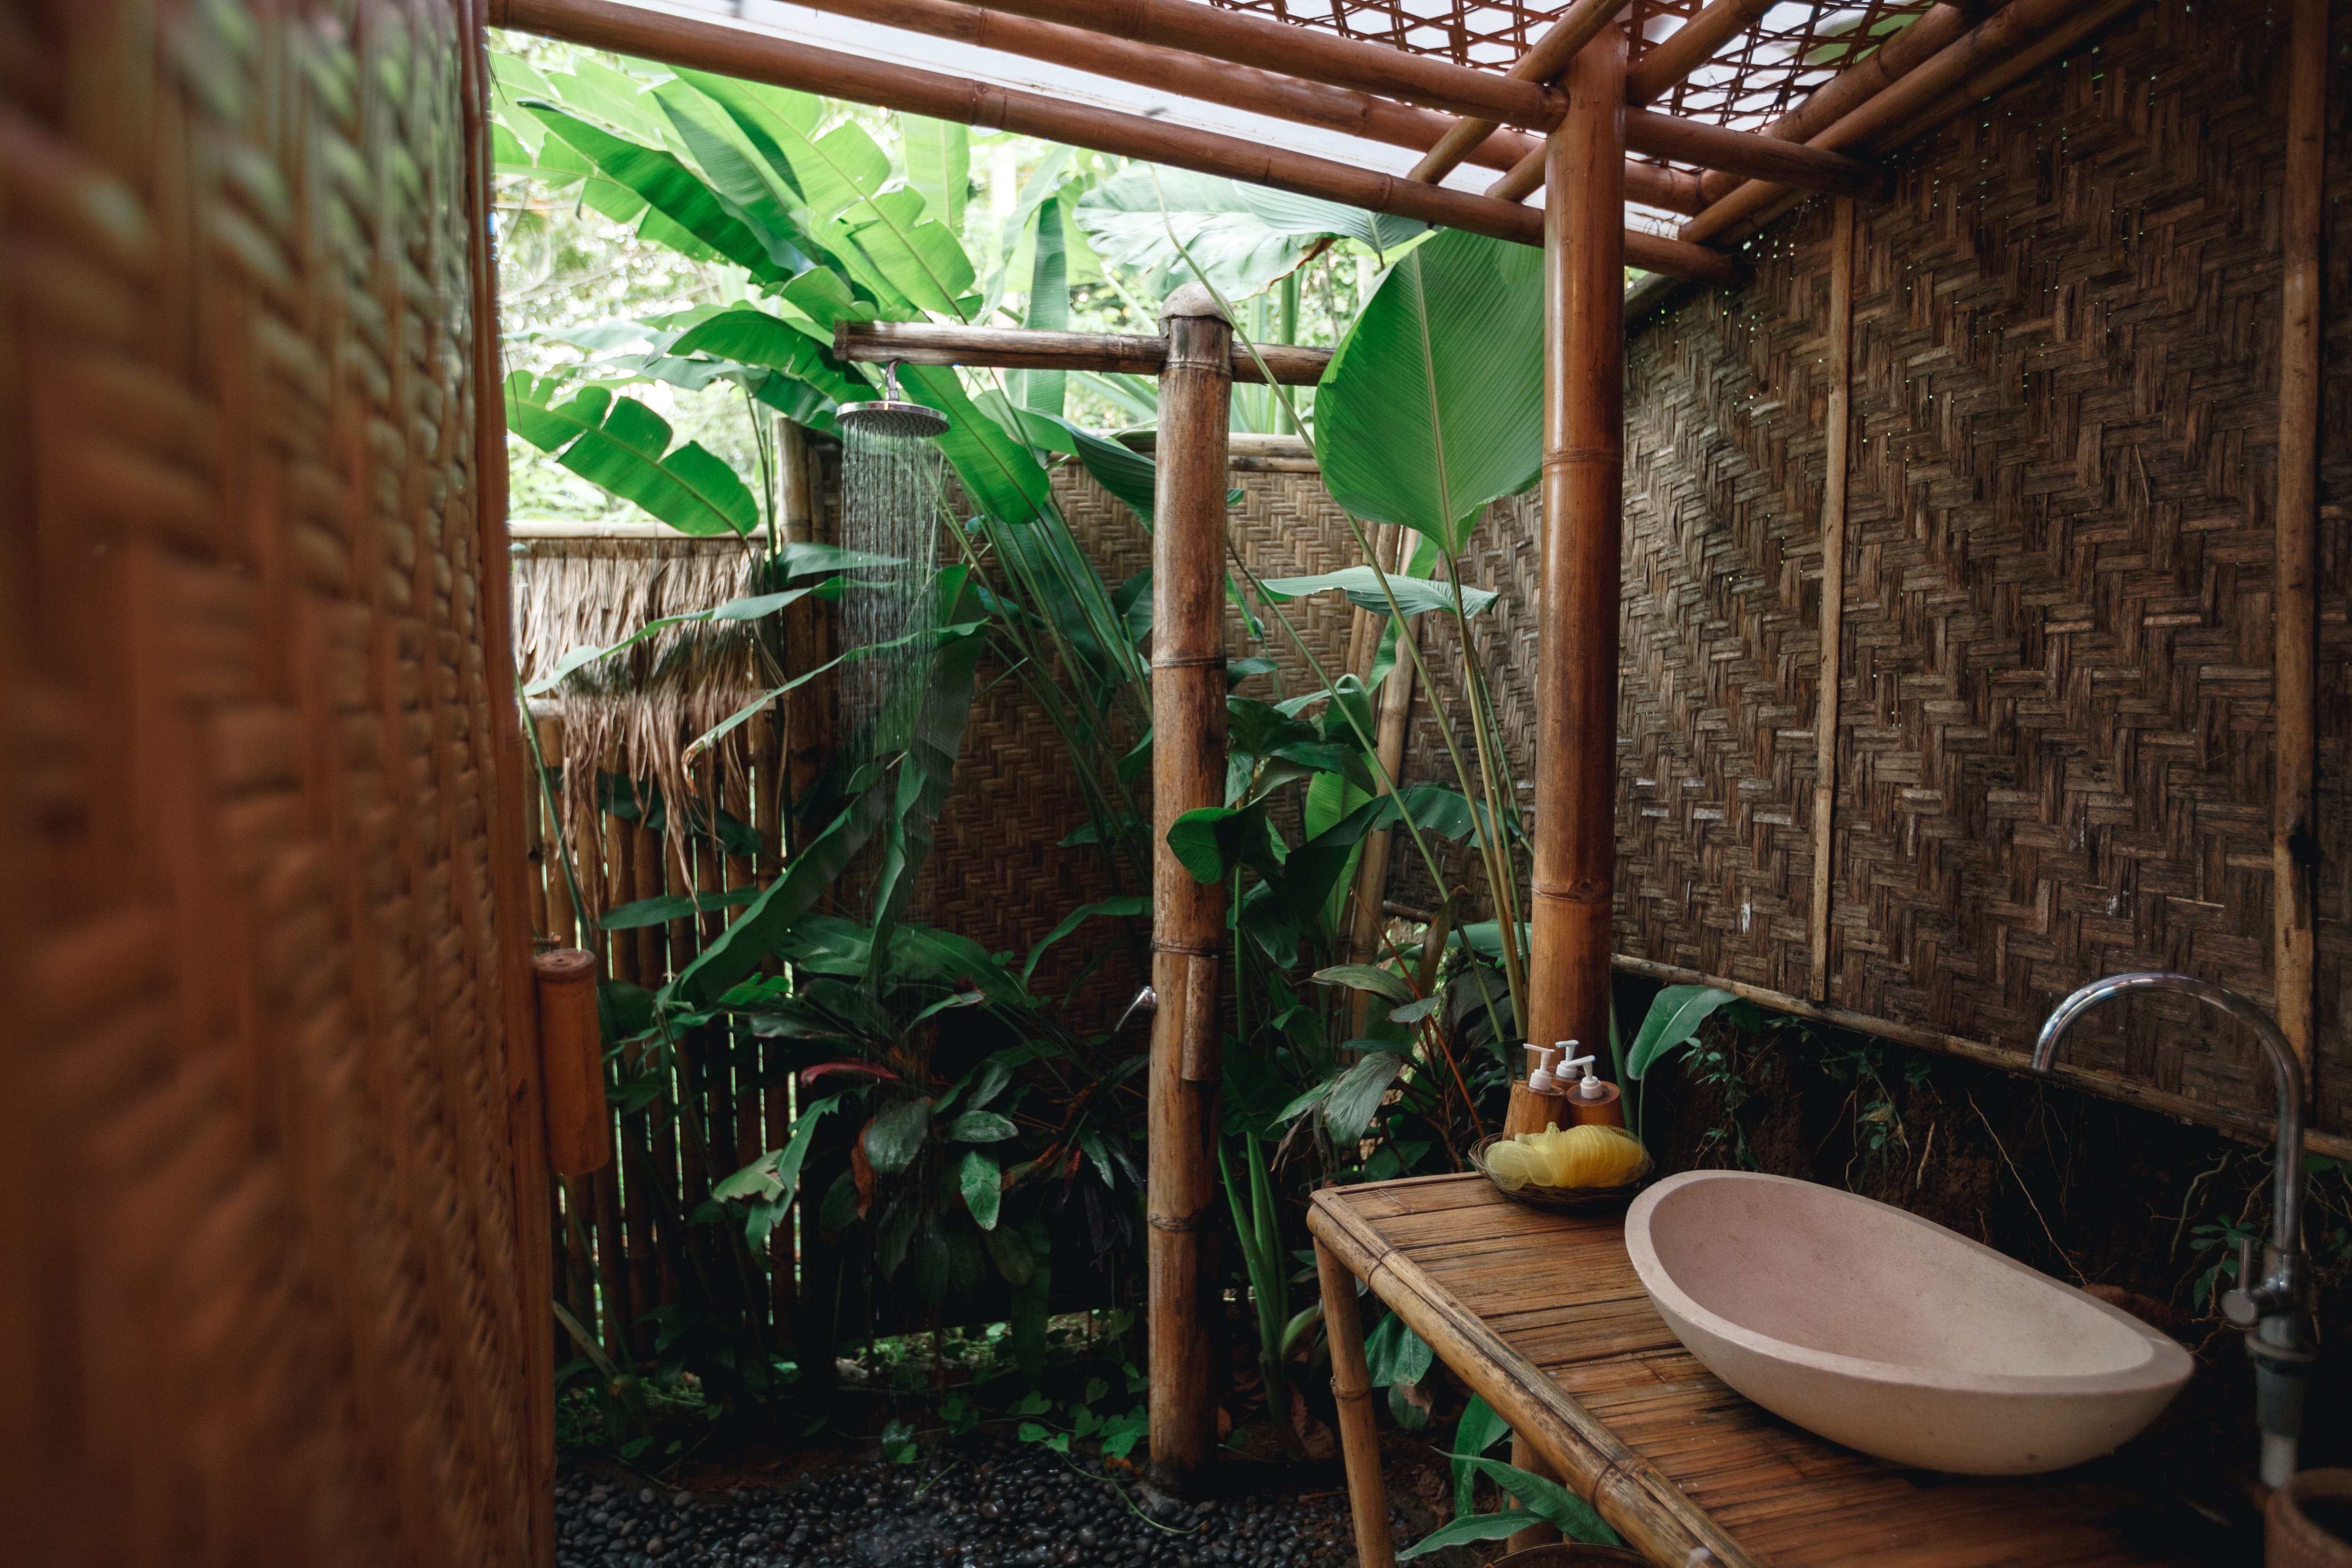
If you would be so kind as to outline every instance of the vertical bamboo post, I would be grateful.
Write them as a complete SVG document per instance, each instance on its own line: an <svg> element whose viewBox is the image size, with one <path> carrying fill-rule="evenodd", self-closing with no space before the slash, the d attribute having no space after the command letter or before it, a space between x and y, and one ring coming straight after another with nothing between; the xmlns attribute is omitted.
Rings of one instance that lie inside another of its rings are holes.
<svg viewBox="0 0 2352 1568"><path fill-rule="evenodd" d="M1331 1363L1331 1386L1337 1407L1341 1447L1360 1568L1393 1568L1395 1558L1373 1409L1354 1273L1318 1239L1314 1247Z"/></svg>
<svg viewBox="0 0 2352 1568"><path fill-rule="evenodd" d="M610 1121L605 1097L597 1000L597 968L593 955L581 949L565 949L538 955L534 966L539 1005L539 1039L551 1169L562 1175L580 1175L599 1169L611 1158Z"/></svg>
<svg viewBox="0 0 2352 1568"><path fill-rule="evenodd" d="M2273 864L2274 994L2277 1020L2309 1075L2314 1055L2315 910L2318 860L2315 814L2317 494L2321 389L2325 132L2327 101L2328 0L2294 0L2287 86L2288 128L2283 214L2283 310L2273 605L2273 683L2275 711Z"/></svg>
<svg viewBox="0 0 2352 1568"><path fill-rule="evenodd" d="M1214 1439L1207 1313L1214 1280L1205 1259L1204 1227L1213 1219L1213 1114L1219 1049L1218 975L1223 936L1224 885L1197 883L1167 846L1169 827L1183 812L1222 804L1226 761L1223 585L1232 329L1207 289L1194 282L1171 293L1160 314L1170 350L1160 381L1153 574L1154 984L1159 999L1151 1039L1149 1088L1148 1237L1150 1447L1153 1468L1164 1485L1181 1489L1205 1460Z"/></svg>
<svg viewBox="0 0 2352 1568"><path fill-rule="evenodd" d="M1546 330L1540 636L1537 692L1536 807L1528 1038L1533 1044L1604 1038L1609 998L1614 848L1615 742L1622 532L1623 31L1612 25L1579 53L1562 80L1569 109L1547 146Z"/></svg>
<svg viewBox="0 0 2352 1568"><path fill-rule="evenodd" d="M1842 197L1835 204L1831 258L1826 357L1825 472L1821 520L1822 574L1818 625L1816 773L1813 796L1813 859L1810 909L1811 997L1827 1001L1833 890L1834 848L1833 830L1843 665L1842 632L1845 561L1845 530L1848 489L1854 228L1854 202Z"/></svg>
<svg viewBox="0 0 2352 1568"><path fill-rule="evenodd" d="M1535 816L1527 1038L1537 1045L1571 1039L1590 1044L1605 1039L1610 1005L1622 524L1624 100L1628 37L1612 24L1578 53L1559 82L1568 107L1546 150L1544 432L1542 470L1541 624L1538 670ZM1554 1532L1538 1526L1510 1538L1515 1550L1543 1544ZM1539 1468L1533 1448L1515 1439L1515 1464Z"/></svg>

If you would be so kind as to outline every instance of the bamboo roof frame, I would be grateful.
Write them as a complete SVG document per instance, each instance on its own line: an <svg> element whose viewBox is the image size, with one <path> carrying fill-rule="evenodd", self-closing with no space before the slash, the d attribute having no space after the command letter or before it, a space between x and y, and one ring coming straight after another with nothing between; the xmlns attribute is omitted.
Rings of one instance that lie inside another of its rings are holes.
<svg viewBox="0 0 2352 1568"><path fill-rule="evenodd" d="M1606 26L1628 32L1625 202L1660 216L1627 224L1626 263L1663 279L1727 285L1742 270L1729 249L1806 195L1881 199L1886 177L1871 158L1918 135L2137 3L2127 0L1575 0L1558 10L1483 0L1337 0L1309 7L1286 0L803 0L809 8L1423 153L1405 176L1158 120L796 42L747 26L614 0L488 0L490 24L1208 173L1538 246L1544 137L1559 123L1564 100L1555 85L1567 62ZM1504 171L1478 194L1441 183L1466 163ZM1665 214L1682 218L1673 233L1658 232Z"/></svg>

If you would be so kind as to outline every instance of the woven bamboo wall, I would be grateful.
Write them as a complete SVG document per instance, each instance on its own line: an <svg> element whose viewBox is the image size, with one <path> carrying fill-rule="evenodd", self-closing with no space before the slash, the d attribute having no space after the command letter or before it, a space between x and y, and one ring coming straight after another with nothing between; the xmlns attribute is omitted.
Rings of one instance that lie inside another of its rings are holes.
<svg viewBox="0 0 2352 1568"><path fill-rule="evenodd" d="M2271 607L2285 22L2273 7L2153 0L2071 60L2055 64L1905 154L1892 200L1859 211L1850 491L1835 827L1828 1001L1895 1033L1983 1047L2016 1062L2058 995L2101 973L2178 967L2270 1000ZM1822 485L1828 210L1816 203L1767 235L1749 286L1694 300L1643 327L1630 345L1618 947L1626 956L1799 996L1807 992ZM2352 1072L2343 1013L2352 906L2347 885L2347 516L2352 516L2352 99L2337 83L2330 128L2329 366L2322 552L2320 1126L2352 1133ZM2080 1030L2071 1059L2195 1103L2200 1115L2243 1123L2270 1103L2253 1048L2181 1009L2137 1004L2126 1029ZM1499 509L1475 548L1491 584L1528 595L1534 510L1527 500ZM1507 603L1507 685L1533 652ZM1415 737L1419 777L1439 768L1425 732ZM2336 37L2352 37L2352 6L2336 6Z"/></svg>
<svg viewBox="0 0 2352 1568"><path fill-rule="evenodd" d="M0 2L0 857L6 1185L0 1296L0 1500L13 1563L522 1565L548 1559L550 1326L540 1233L542 1147L531 1020L502 549L483 545L503 510L501 455L477 447L485 321L477 17L463 0L286 0L271 6L121 0Z"/></svg>

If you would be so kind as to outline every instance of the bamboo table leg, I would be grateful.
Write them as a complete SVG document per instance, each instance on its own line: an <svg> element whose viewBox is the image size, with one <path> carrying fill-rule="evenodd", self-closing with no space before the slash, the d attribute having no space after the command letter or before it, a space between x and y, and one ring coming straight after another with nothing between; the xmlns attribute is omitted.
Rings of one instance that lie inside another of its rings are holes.
<svg viewBox="0 0 2352 1568"><path fill-rule="evenodd" d="M1355 1275L1318 1239L1315 1247L1332 1370L1332 1381L1360 1568L1394 1568L1395 1557L1370 1394Z"/></svg>

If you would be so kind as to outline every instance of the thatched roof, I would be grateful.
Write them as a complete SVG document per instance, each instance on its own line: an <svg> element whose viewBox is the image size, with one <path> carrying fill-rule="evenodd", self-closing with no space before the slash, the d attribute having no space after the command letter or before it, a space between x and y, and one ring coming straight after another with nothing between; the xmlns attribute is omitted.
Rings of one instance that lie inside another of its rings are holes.
<svg viewBox="0 0 2352 1568"><path fill-rule="evenodd" d="M748 759L749 727L737 730L711 762L698 762L691 783L681 757L692 741L780 682L778 675L746 623L720 622L674 626L568 676L556 690L531 700L534 713L562 721L561 762L567 826L594 805L595 776L602 772L659 786L667 802L709 793L712 765L740 782ZM515 650L526 687L551 672L572 648L614 643L653 620L710 608L748 592L757 546L741 539L695 539L660 525L517 524L511 526ZM672 839L681 825L672 813Z"/></svg>

